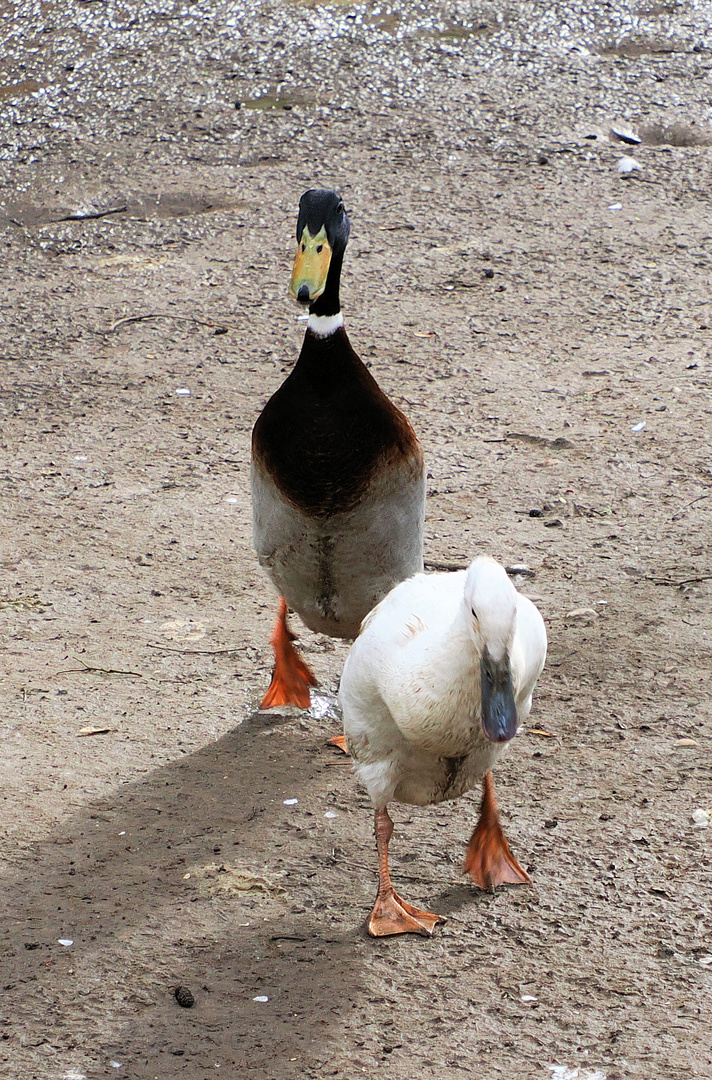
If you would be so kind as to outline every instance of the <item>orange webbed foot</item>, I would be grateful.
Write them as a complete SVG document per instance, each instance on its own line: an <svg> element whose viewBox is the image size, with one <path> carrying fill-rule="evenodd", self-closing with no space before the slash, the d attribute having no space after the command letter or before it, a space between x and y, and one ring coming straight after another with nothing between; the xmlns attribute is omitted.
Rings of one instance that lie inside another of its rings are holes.
<svg viewBox="0 0 712 1080"><path fill-rule="evenodd" d="M484 780L483 795L480 818L468 845L463 870L468 873L482 890L493 891L500 884L523 884L530 883L531 879L512 854L502 829L494 796L494 787L491 773L486 773Z"/></svg>
<svg viewBox="0 0 712 1080"><path fill-rule="evenodd" d="M368 924L368 932L372 937L389 936L404 933L418 933L425 936L431 936L437 923L446 920L441 916L420 910L403 900L392 887L377 897Z"/></svg>
<svg viewBox="0 0 712 1080"><path fill-rule="evenodd" d="M349 753L346 737L342 735L340 736L335 736L329 739L329 744L334 746L341 750L344 754L348 755Z"/></svg>
<svg viewBox="0 0 712 1080"><path fill-rule="evenodd" d="M279 610L271 640L274 652L275 662L271 684L260 705L260 709L266 709L282 705L292 705L307 709L311 704L310 687L317 685L317 679L307 664L299 654L293 644L296 637L289 628L287 622L287 605L284 599L280 598Z"/></svg>

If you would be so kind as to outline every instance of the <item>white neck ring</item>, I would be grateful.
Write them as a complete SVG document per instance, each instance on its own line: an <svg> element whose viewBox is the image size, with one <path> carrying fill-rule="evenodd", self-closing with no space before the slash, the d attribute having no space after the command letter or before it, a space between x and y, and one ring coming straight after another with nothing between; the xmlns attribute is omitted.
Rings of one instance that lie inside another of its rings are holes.
<svg viewBox="0 0 712 1080"><path fill-rule="evenodd" d="M337 314L329 316L322 316L310 314L307 324L307 328L318 337L325 338L330 336L343 326L343 314L339 311Z"/></svg>

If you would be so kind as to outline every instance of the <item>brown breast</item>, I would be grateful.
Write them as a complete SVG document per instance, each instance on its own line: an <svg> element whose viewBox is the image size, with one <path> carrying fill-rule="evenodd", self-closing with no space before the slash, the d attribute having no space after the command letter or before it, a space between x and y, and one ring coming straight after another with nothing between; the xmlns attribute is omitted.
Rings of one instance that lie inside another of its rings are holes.
<svg viewBox="0 0 712 1080"><path fill-rule="evenodd" d="M423 455L409 419L386 397L352 348L343 327L327 338L320 338L307 330L299 359L291 374L268 402L254 426L252 441L253 460L268 471L283 496L310 515L327 517L356 507L375 476L392 465L411 460L414 479L422 475Z"/></svg>

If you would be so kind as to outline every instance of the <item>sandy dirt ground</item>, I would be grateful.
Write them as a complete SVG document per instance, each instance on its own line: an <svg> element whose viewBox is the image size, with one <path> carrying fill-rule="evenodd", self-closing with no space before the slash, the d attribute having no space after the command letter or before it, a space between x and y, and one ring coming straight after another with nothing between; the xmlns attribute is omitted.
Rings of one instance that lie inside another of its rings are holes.
<svg viewBox="0 0 712 1080"><path fill-rule="evenodd" d="M682 1080L712 1077L712 827L710 668L712 42L709 5L377 4L218 3L214 5L2 1L0 70L1 566L0 1076L5 1080L350 1079L365 1075L394 1080ZM410 899L448 917L432 938L368 939L363 925L375 892L376 860L369 801L328 737L340 729L332 704L347 646L300 630L301 645L322 682L315 710L260 714L255 707L269 680L275 599L250 545L249 434L260 409L296 360L304 327L287 295L298 196L314 184L340 187L353 221L341 295L352 343L419 432L429 467L425 557L431 565L464 565L480 550L535 571L523 586L546 618L551 649L529 722L495 772L507 836L534 883L484 895L461 877L463 849L477 816L478 794L430 810L394 807L393 876ZM626 178L616 163L630 153L642 167ZM610 133L612 125L643 139L626 145ZM195 1005L182 1009L173 992L188 987Z"/></svg>

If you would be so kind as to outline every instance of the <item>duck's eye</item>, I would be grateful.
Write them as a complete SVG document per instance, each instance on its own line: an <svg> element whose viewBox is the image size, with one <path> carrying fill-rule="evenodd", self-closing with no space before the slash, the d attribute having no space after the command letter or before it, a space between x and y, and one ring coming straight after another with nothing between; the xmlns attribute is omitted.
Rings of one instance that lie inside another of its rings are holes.
<svg viewBox="0 0 712 1080"><path fill-rule="evenodd" d="M477 614L474 608L471 608L471 613L474 619L477 620Z"/></svg>
<svg viewBox="0 0 712 1080"><path fill-rule="evenodd" d="M316 247L316 252L320 254L323 249L323 245L321 244Z"/></svg>
<svg viewBox="0 0 712 1080"><path fill-rule="evenodd" d="M306 251L306 244L303 242L302 241L301 247L301 251L304 252Z"/></svg>

